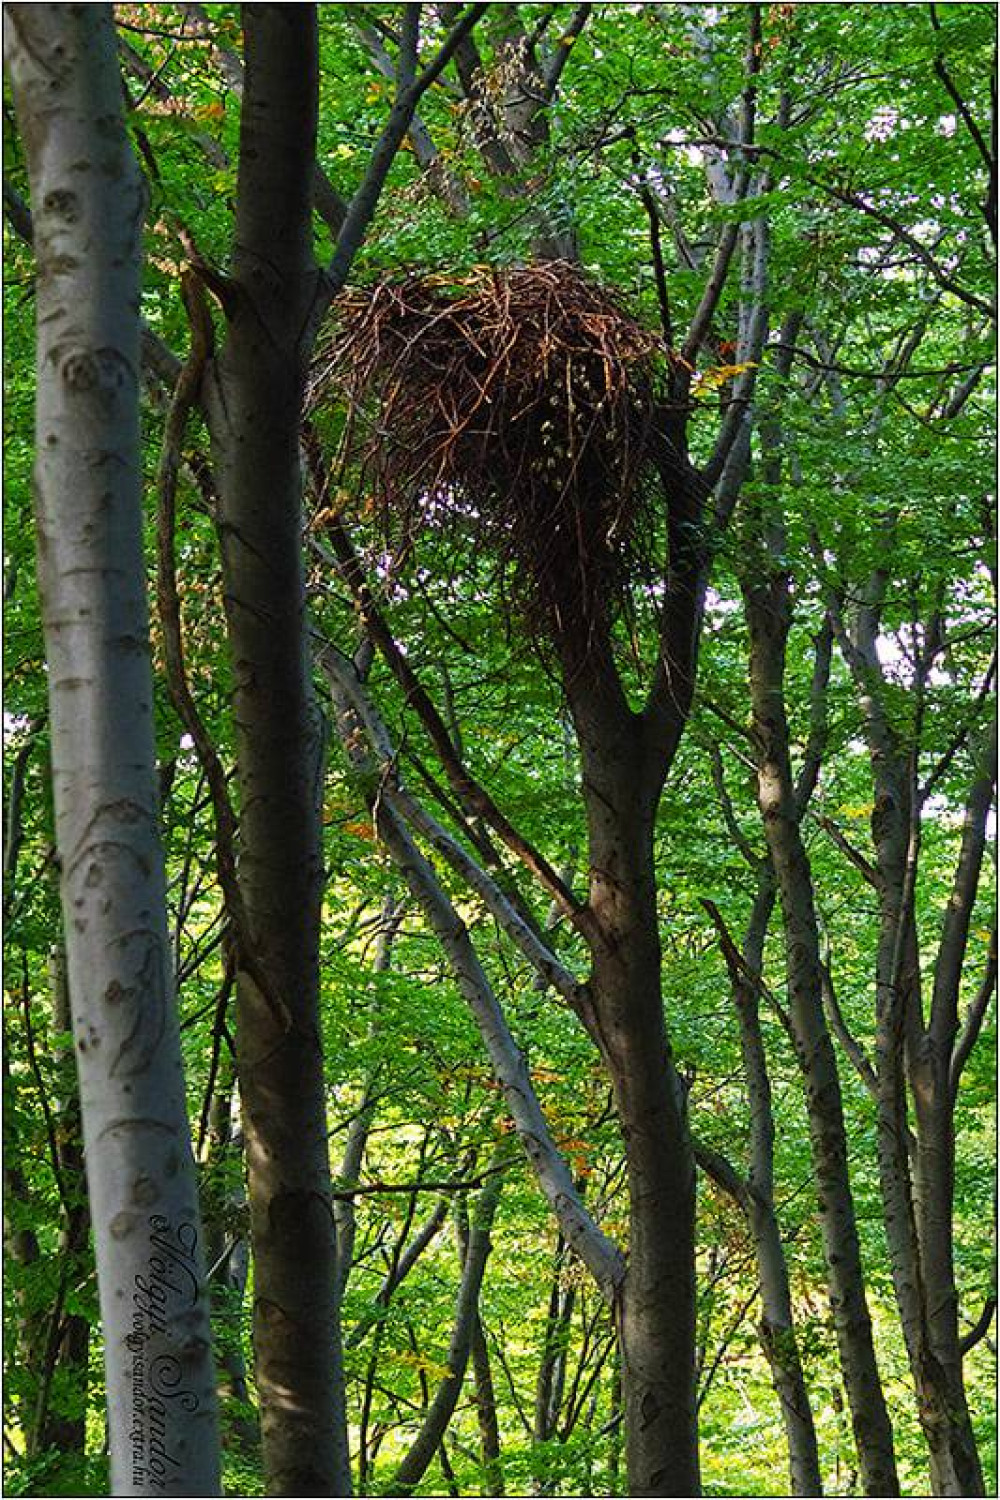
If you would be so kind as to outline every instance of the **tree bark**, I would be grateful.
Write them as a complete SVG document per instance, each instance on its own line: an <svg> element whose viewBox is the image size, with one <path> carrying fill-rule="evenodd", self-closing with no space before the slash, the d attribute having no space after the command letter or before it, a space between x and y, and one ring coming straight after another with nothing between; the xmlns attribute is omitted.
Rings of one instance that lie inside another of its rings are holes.
<svg viewBox="0 0 1000 1500"><path fill-rule="evenodd" d="M156 790L148 627L142 550L139 424L139 295L144 188L126 136L111 9L106 6L8 6L7 49L17 111L28 153L37 259L38 361L36 499L39 579L48 665L55 812L73 1025L105 1347L112 1490L120 1495L218 1493L219 1477L213 1378L198 1206L173 995Z"/></svg>
<svg viewBox="0 0 1000 1500"><path fill-rule="evenodd" d="M664 777L679 739L689 697L678 679L678 722L667 711L645 716L631 712L611 657L609 638L602 638L581 659L577 643L562 642L563 673L581 754L582 781L588 828L589 908L597 934L591 941L589 1029L604 1059L612 1085L626 1161L629 1197L629 1248L626 1278L613 1307L621 1364L629 1487L633 1493L651 1496L699 1494L695 1344L695 1168L683 1086L673 1063L664 1020L653 828ZM687 663L692 685L696 631L688 610L678 607L675 661Z"/></svg>
<svg viewBox="0 0 1000 1500"><path fill-rule="evenodd" d="M222 1433L242 1455L260 1457L259 1421L251 1403L243 1341L243 1309L249 1270L249 1247L232 1222L245 1212L246 1197L243 1176L243 1141L234 1065L224 1040L208 1109L208 1125L203 1173L209 1187L205 1210L206 1258L211 1278L212 1313L216 1348L217 1385Z"/></svg>
<svg viewBox="0 0 1000 1500"><path fill-rule="evenodd" d="M601 757L584 756L584 779L590 828L591 904L605 939L592 953L591 994L597 1035L612 1083L626 1159L629 1191L629 1250L626 1277L614 1309L621 1363L629 1491L643 1496L692 1496L700 1493L695 1372L695 1172L683 1086L673 1064L664 1021L652 837L652 808L636 795L635 758L604 745Z"/></svg>
<svg viewBox="0 0 1000 1500"><path fill-rule="evenodd" d="M753 1243L760 1288L762 1315L759 1331L762 1347L768 1362L786 1433L792 1494L807 1496L823 1494L816 1431L795 1330L787 1261L774 1200L774 1121L770 1080L760 1024L758 996L753 979L762 973L765 940L776 898L776 885L770 858L758 862L758 889L740 956L736 953L715 909L706 903L721 932L739 1027L741 1053L750 1115L749 1165L746 1179L706 1166L720 1186L735 1198L747 1219Z"/></svg>
<svg viewBox="0 0 1000 1500"><path fill-rule="evenodd" d="M237 1058L246 1145L254 1276L254 1350L266 1481L270 1494L348 1495L351 1486L335 1298L337 1271L319 1024L319 929L323 876L319 801L322 787L323 733L309 669L303 561L299 430L302 394L321 282L311 246L312 185L317 112L318 48L315 6L250 5L244 8L245 75L231 281L223 292L228 320L227 336L204 387L220 501L219 529L230 649L235 675L233 703L240 798L240 887L252 952L238 953Z"/></svg>
<svg viewBox="0 0 1000 1500"><path fill-rule="evenodd" d="M982 1466L971 1423L963 1376L954 1257L955 1130L951 1066L958 1029L959 982L985 848L996 773L996 720L991 733L977 749L977 764L967 804L960 855L936 959L930 1019L922 1046L910 1064L917 1129L917 1146L915 1170L916 1226L926 1310L927 1351L919 1369L920 1414L930 1448L932 1481L936 1494L972 1496L985 1494Z"/></svg>
<svg viewBox="0 0 1000 1500"><path fill-rule="evenodd" d="M477 1310L472 1332L471 1349L477 1418L480 1434L481 1458L484 1474L482 1493L487 1496L504 1496L505 1490L500 1433L496 1409L496 1400L490 1355L481 1315Z"/></svg>
<svg viewBox="0 0 1000 1500"><path fill-rule="evenodd" d="M750 682L754 730L759 745L758 800L779 889L784 930L790 1016L796 1055L804 1079L820 1221L834 1320L865 1494L885 1496L898 1493L892 1432L875 1358L848 1168L847 1140L837 1065L823 1010L822 968L810 865L800 829L789 751L789 733L784 700L785 655L790 619L788 580L774 571L764 583L749 583L744 590L751 641Z"/></svg>
<svg viewBox="0 0 1000 1500"><path fill-rule="evenodd" d="M959 984L982 861L995 773L995 741L979 746L955 877L935 961L929 1024L925 1024L915 906L920 839L920 802L915 780L915 757L889 721L877 644L886 575L877 569L868 583L851 632L841 627L841 645L859 690L869 747L874 797L872 836L875 849L880 927L876 958L876 1065L880 1183L894 1289L929 1460L933 1493L952 1496L984 1494L982 1467L972 1429L962 1373L953 1247L955 1083L953 1061L958 1032ZM909 1123L908 1094L912 1096L915 1134Z"/></svg>
<svg viewBox="0 0 1000 1500"><path fill-rule="evenodd" d="M90 1325L84 1314L53 1310L52 1369L43 1371L43 1379L50 1382L40 1403L35 1445L38 1452L54 1449L64 1453L83 1453L85 1449ZM79 1104L72 1055L59 1046L54 1059L62 1077L53 1106L59 1169L66 1197L58 1251L64 1278L79 1278L90 1271L88 1248L90 1225ZM49 969L54 1031L61 1035L72 1031L64 944L56 944L50 955ZM61 1409L68 1395L73 1411Z"/></svg>
<svg viewBox="0 0 1000 1500"><path fill-rule="evenodd" d="M559 1236L557 1242L546 1318L541 1360L536 1381L533 1427L533 1440L536 1444L548 1441L556 1432L561 1405L565 1373L566 1345L575 1297L573 1286L563 1286L563 1270L566 1248L564 1240Z"/></svg>
<svg viewBox="0 0 1000 1500"><path fill-rule="evenodd" d="M478 1302L487 1260L492 1247L491 1230L503 1183L503 1172L495 1171L475 1199L456 1306L455 1318L447 1355L448 1373L439 1384L420 1431L396 1472L393 1483L393 1492L404 1497L412 1494L441 1444L458 1401L471 1351L473 1332L478 1316ZM491 1166L498 1166L501 1153L495 1152Z"/></svg>
<svg viewBox="0 0 1000 1500"><path fill-rule="evenodd" d="M327 650L321 656L337 700L342 739L369 786L379 832L448 955L458 983L475 1016L524 1147L568 1243L589 1268L613 1308L621 1353L630 1487L642 1495L692 1495L698 1493L697 1422L694 1357L694 1165L682 1087L670 1057L664 1024L652 837L653 819L666 766L662 737L679 742L679 726L664 728L662 716L651 725L628 710L616 676L595 692L574 677L574 714L584 757L584 781L590 827L591 886L588 925L593 933L591 983L582 987L556 976L604 1056L615 1091L631 1181L630 1258L623 1283L620 1256L581 1204L565 1162L555 1151L524 1064L467 932L405 826L414 806L356 747L359 718L386 766L394 755L349 663ZM551 958L544 967L553 974L560 966Z"/></svg>

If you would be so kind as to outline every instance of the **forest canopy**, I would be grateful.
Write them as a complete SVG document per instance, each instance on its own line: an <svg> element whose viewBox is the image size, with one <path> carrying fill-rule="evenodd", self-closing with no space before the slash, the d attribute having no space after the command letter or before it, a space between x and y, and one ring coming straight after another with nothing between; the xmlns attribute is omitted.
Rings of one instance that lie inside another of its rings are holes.
<svg viewBox="0 0 1000 1500"><path fill-rule="evenodd" d="M9 1495L984 1495L996 1491L996 9L950 4L5 5L4 1020L4 1469Z"/></svg>

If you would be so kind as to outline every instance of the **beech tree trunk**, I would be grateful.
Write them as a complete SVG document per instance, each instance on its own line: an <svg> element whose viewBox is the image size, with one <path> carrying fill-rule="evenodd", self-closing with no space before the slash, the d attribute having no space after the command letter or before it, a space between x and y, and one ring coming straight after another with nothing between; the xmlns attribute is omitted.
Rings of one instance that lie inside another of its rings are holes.
<svg viewBox="0 0 1000 1500"><path fill-rule="evenodd" d="M467 1241L464 1247L463 1265L447 1359L448 1373L439 1384L420 1430L395 1474L392 1490L402 1497L412 1494L442 1443L459 1398L471 1352L473 1335L478 1319L479 1297L488 1257L492 1248L491 1231L503 1184L503 1172L496 1169L474 1199ZM498 1149L490 1163L495 1170L502 1156Z"/></svg>
<svg viewBox="0 0 1000 1500"><path fill-rule="evenodd" d="M789 752L789 733L784 704L784 668L790 613L787 578L774 572L768 582L744 589L751 640L750 686L755 734L759 743L758 800L779 889L784 929L790 1017L796 1054L805 1082L810 1136L818 1194L818 1208L835 1327L865 1494L882 1496L898 1494L892 1431L875 1358L848 1167L847 1140L837 1064L824 1013L819 939L809 859L801 836Z"/></svg>
<svg viewBox="0 0 1000 1500"><path fill-rule="evenodd" d="M38 1424L32 1447L40 1453L53 1448L64 1454L85 1452L90 1324L84 1314L68 1312L61 1306L51 1309L50 1349L46 1349L38 1411ZM61 1287L89 1272L88 1246L90 1226L79 1103L72 1055L59 1046L54 1056L61 1075L58 1094L51 1104L57 1128L58 1165L64 1193L63 1218L58 1247ZM54 1032L62 1034L72 1032L64 943L55 945L50 955L49 968Z"/></svg>
<svg viewBox="0 0 1000 1500"><path fill-rule="evenodd" d="M595 1035L611 1079L626 1158L629 1190L629 1245L626 1277L614 1309L621 1364L630 1493L647 1496L691 1496L700 1493L695 1364L695 1169L683 1087L672 1060L664 1019L652 834L661 777L644 774L644 729L637 714L599 724L577 706L589 834L590 906L602 934L593 946L590 986Z"/></svg>
<svg viewBox="0 0 1000 1500"><path fill-rule="evenodd" d="M231 282L223 294L229 324L225 343L207 374L205 392L220 501L220 539L230 647L235 676L233 704L240 800L240 890L247 923L237 982L237 1058L246 1148L254 1270L253 1333L266 1483L272 1495L348 1495L350 1484L336 1300L337 1271L319 1023L319 928L323 876L320 812L324 735L310 676L303 565L299 431L302 391L322 277L312 255L311 219L317 102L317 27L315 6L251 5L244 8L245 74Z"/></svg>
<svg viewBox="0 0 1000 1500"><path fill-rule="evenodd" d="M758 889L740 956L725 938L724 947L739 1027L741 1053L750 1117L749 1165L745 1179L714 1152L698 1147L699 1161L738 1202L747 1219L754 1247L760 1290L762 1316L759 1331L786 1433L792 1494L813 1497L823 1494L815 1425L796 1335L787 1262L774 1199L774 1120L770 1079L761 1028L755 978L762 975L765 941L776 898L776 885L769 857L757 865ZM714 920L721 926L721 916L707 903Z"/></svg>
<svg viewBox="0 0 1000 1500"><path fill-rule="evenodd" d="M198 1205L173 992L156 790L148 624L143 553L139 427L139 297L144 187L126 133L110 6L12 5L5 12L5 41L17 112L28 153L38 265L37 298L36 512L38 570L47 656L55 811L70 994L105 1349L112 1490L119 1495L218 1493L219 1473L213 1377Z"/></svg>
<svg viewBox="0 0 1000 1500"><path fill-rule="evenodd" d="M986 841L987 820L995 781L996 735L976 747L958 862L935 960L929 1022L925 1023L915 903L920 811L912 756L890 721L877 649L884 575L876 570L857 611L853 633L840 632L845 656L859 687L869 746L875 798L871 822L878 878L880 929L876 960L876 1067L880 1181L893 1284L929 1458L933 1493L950 1496L984 1494L984 1478L970 1418L962 1370L954 1260L954 1108L961 1067L955 1068L960 982ZM915 1131L910 1126L907 1090L912 1097ZM917 664L917 674L929 672L930 658Z"/></svg>

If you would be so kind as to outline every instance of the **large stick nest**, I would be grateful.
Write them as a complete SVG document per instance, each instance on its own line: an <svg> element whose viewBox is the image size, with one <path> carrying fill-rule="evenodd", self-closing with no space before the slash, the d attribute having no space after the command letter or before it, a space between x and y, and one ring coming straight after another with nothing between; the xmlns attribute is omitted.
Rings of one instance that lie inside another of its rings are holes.
<svg viewBox="0 0 1000 1500"><path fill-rule="evenodd" d="M566 263L502 271L481 267L458 279L415 275L349 293L340 300L337 333L322 358L313 400L334 381L348 399L347 453L359 464L365 489L391 543L405 550L421 530L445 531L472 554L492 557L530 629L555 640L606 626L628 598L628 584L644 569L655 528L652 479L660 345L655 335L629 315L615 295Z"/></svg>

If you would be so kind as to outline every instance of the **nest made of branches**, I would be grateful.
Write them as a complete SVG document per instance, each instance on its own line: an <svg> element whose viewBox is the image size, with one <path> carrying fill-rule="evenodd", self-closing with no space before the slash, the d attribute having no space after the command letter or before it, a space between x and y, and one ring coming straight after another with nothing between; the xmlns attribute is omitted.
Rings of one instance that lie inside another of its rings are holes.
<svg viewBox="0 0 1000 1500"><path fill-rule="evenodd" d="M447 531L473 554L493 557L529 628L553 638L607 624L627 598L629 583L644 569L656 525L652 502L661 342L626 310L618 296L569 264L556 262L502 271L482 266L456 279L417 274L351 292L340 299L335 336L322 355L313 389L314 405L334 381L347 402L346 457L359 464L365 490L391 544L404 549L429 527Z"/></svg>

